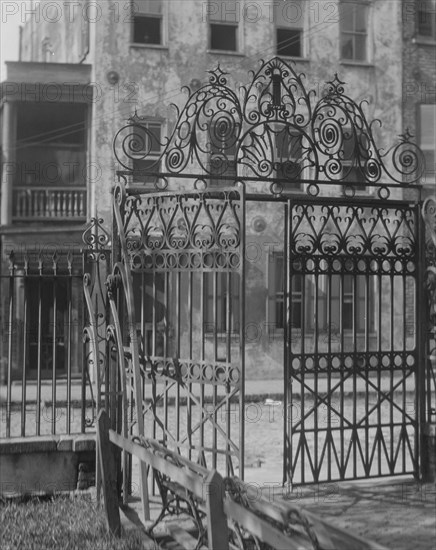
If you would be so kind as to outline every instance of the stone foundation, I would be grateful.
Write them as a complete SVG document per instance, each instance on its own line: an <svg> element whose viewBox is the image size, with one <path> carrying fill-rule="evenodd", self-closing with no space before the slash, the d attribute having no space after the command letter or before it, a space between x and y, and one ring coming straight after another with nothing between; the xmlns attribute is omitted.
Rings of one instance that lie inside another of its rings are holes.
<svg viewBox="0 0 436 550"><path fill-rule="evenodd" d="M0 441L0 496L4 498L33 495L48 495L68 491L87 489L91 485L94 478L95 466L95 435L64 436L49 436L18 438Z"/></svg>

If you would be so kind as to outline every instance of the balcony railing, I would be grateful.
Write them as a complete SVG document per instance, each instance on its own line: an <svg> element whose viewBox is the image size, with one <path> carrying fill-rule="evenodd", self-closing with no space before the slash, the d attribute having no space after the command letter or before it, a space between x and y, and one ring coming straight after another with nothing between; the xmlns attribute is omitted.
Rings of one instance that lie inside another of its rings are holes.
<svg viewBox="0 0 436 550"><path fill-rule="evenodd" d="M76 220L81 219L86 219L86 188L82 187L34 187L32 188L19 186L14 188L13 197L13 221L28 220L44 220L63 219L67 218Z"/></svg>

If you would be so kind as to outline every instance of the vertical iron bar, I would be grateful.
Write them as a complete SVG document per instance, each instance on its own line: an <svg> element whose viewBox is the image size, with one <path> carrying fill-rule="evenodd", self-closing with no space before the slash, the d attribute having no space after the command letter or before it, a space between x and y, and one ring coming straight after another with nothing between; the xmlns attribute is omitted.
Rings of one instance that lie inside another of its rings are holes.
<svg viewBox="0 0 436 550"><path fill-rule="evenodd" d="M305 260L299 259L299 273L293 273L294 286L299 277L301 288L300 317L301 357L301 375L302 379L301 398L302 402L301 429L303 433L308 433L312 432L315 439L318 435L309 428L306 432L305 423L305 390L306 370L307 366L305 330L306 318L305 312L306 306L306 284L308 275L307 272L307 264ZM309 445L307 445L308 462L309 466L312 470L312 477L315 481L315 476L316 472L312 468L313 461L310 455ZM292 279L289 290L289 294L293 302L291 307L295 307L292 295ZM302 447L302 460L304 455L303 451L304 447ZM291 335L292 333L292 323L291 325Z"/></svg>
<svg viewBox="0 0 436 550"><path fill-rule="evenodd" d="M327 295L328 317L327 362L327 423L326 440L325 445L327 445L327 462L328 460L327 469L328 470L327 477L327 481L331 480L331 444L329 440L331 436L330 412L331 408L331 371L330 364L332 353L332 279L333 275L331 262L330 260L327 276ZM342 264L341 277L343 277L343 270L344 264Z"/></svg>
<svg viewBox="0 0 436 550"><path fill-rule="evenodd" d="M28 334L28 278L26 273L23 278L24 304L23 327L23 345L24 349L23 362L22 385L21 422L21 436L25 437L26 417L26 410L27 374L28 352L29 339Z"/></svg>
<svg viewBox="0 0 436 550"><path fill-rule="evenodd" d="M177 379L181 381L181 366L179 361L181 353L181 331L180 333L182 319L181 306L181 273L179 269L175 274L176 280L176 290L175 288L176 295L175 299L176 309L175 315L176 323L176 347L175 351L176 359L176 363L174 366L177 370L176 375ZM176 383L176 440L178 444L180 441L180 383ZM178 449L180 453L180 448L178 448Z"/></svg>
<svg viewBox="0 0 436 550"><path fill-rule="evenodd" d="M38 290L38 352L37 375L37 399L36 422L36 435L41 435L41 427L40 423L41 415L41 390L42 348L42 301L43 285L42 270L43 272L42 263L41 259L39 267Z"/></svg>
<svg viewBox="0 0 436 550"><path fill-rule="evenodd" d="M292 222L291 211L292 213L292 205L289 199L284 206L284 242L283 250L284 258L283 263L285 271L283 294L283 389L284 400L283 421L283 484L287 483L292 483L293 479L292 456L293 441L292 424L292 381L290 375L290 360L292 352L290 349L292 345L291 341L289 292L288 291L290 277L291 275L290 264L289 235ZM274 262L274 256L268 258L269 262Z"/></svg>
<svg viewBox="0 0 436 550"><path fill-rule="evenodd" d="M9 283L9 318L8 351L7 394L6 421L6 437L11 437L11 418L12 396L12 380L13 336L15 329L13 321L14 309L14 290L15 268L14 260L12 256L11 261Z"/></svg>
<svg viewBox="0 0 436 550"><path fill-rule="evenodd" d="M405 416L407 408L406 394L406 383L405 374L406 370L407 342L407 325L406 321L407 301L407 284L408 282L406 274L407 272L406 263L404 260L403 265L403 273L402 277L403 281L403 309L402 313L404 321L403 324L403 342L401 370L402 384L402 417L401 422L403 431L407 431L407 420ZM406 472L406 442L403 440L401 448L402 467L402 471Z"/></svg>
<svg viewBox="0 0 436 550"><path fill-rule="evenodd" d="M395 261L391 259L390 272L391 270L390 281L391 286L390 291L391 313L390 324L391 322L390 357L389 365L390 379L390 386L389 391L390 395L389 404L390 443L389 447L390 457L389 471L391 475L393 475L394 439L395 435L394 426L394 409L393 402L395 398L394 387L394 352L395 348L394 331L395 310L394 312L395 296L394 290L395 286L395 278L394 274L395 266Z"/></svg>
<svg viewBox="0 0 436 550"><path fill-rule="evenodd" d="M221 296L218 295L218 278L221 273L215 270L213 272L213 294L214 298L213 302L214 334L214 351L213 353L214 369L217 369L218 355L218 330L224 327L218 327L218 307L220 307L220 311L222 314L222 301L225 296L225 290L222 285L223 280L220 276L221 286ZM212 395L213 421L214 421L212 433L212 447L213 451L212 462L212 467L216 470L217 464L217 432L216 428L217 416L216 410L217 396L217 386L214 384L212 388Z"/></svg>
<svg viewBox="0 0 436 550"><path fill-rule="evenodd" d="M354 272L352 282L352 297L353 301L352 314L353 340L353 350L354 362L357 368L359 368L357 353L357 338L358 310L358 277L356 273L357 270L358 262L354 267ZM358 436L357 431L357 375L355 370L353 368L353 395L356 397L353 401L353 436L352 434L353 442L353 477L358 478L357 469L357 456L358 458L357 440Z"/></svg>
<svg viewBox="0 0 436 550"><path fill-rule="evenodd" d="M369 351L370 345L369 346L370 328L370 306L371 292L370 287L372 279L370 279L369 271L371 266L369 261L365 265L366 269L365 280L365 408L364 412L365 418L365 466L364 464L365 475L369 476L369 471L367 470L369 463L368 449L369 441L368 443L369 435L369 421L368 417L369 405L369 367L370 355Z"/></svg>
<svg viewBox="0 0 436 550"><path fill-rule="evenodd" d="M314 293L314 356L314 395L317 396L319 392L318 385L319 387L319 341L318 343L319 335L319 324L318 320L319 314L319 275L320 263L318 263L314 277L315 284ZM319 426L318 407L314 407L314 467L317 481L319 479L320 469L318 452L319 454L318 442Z"/></svg>
<svg viewBox="0 0 436 550"><path fill-rule="evenodd" d="M146 322L145 317L146 305L146 288L145 273L143 268L141 268L140 277L141 277L140 294L141 298L140 307L140 316L141 336L138 340L138 344L142 346L142 353L140 352L140 358L143 362L143 368L145 373L146 368L146 364L145 357L151 352L148 348L147 337ZM142 394L144 402L146 402L146 394L147 386L145 383L146 377L144 374L143 378L143 383Z"/></svg>
<svg viewBox="0 0 436 550"><path fill-rule="evenodd" d="M51 428L52 434L56 434L56 365L57 355L56 351L57 345L57 273L56 266L54 266L53 281L53 334L52 357L52 417Z"/></svg>
<svg viewBox="0 0 436 550"><path fill-rule="evenodd" d="M73 282L72 271L70 270L69 276L67 282L67 287L68 321L67 332L68 330L67 339L67 400L66 423L66 428L67 434L71 434L71 380L72 358L72 311L73 289ZM97 364L95 368L99 368Z"/></svg>
<svg viewBox="0 0 436 550"><path fill-rule="evenodd" d="M424 277L426 265L425 250L425 225L421 213L419 203L415 207L415 233L416 237L415 264L416 281L415 282L415 313L414 318L417 329L415 344L417 350L413 367L415 371L415 403L416 419L417 425L415 429L415 457L413 457L414 469L414 477L423 479L423 473L429 470L430 464L428 464L430 453L426 451L426 447L424 439L424 430L426 423L425 396L425 371L428 370L428 344L427 340L428 336L428 311L424 310L425 299L424 290Z"/></svg>
<svg viewBox="0 0 436 550"><path fill-rule="evenodd" d="M82 361L81 384L81 433L85 433L86 429L86 424L85 420L86 414L86 372L88 359L86 351L86 344L87 343L83 342L82 347ZM108 399L108 385L106 382L105 387L105 406L107 411L109 410L107 401ZM107 349L106 358L107 358L106 365L109 361L109 354L110 352L107 344ZM98 361L98 358L95 359ZM106 380L107 383L107 377Z"/></svg>
<svg viewBox="0 0 436 550"><path fill-rule="evenodd" d="M239 289L240 319L239 335L240 341L239 359L240 363L240 386L239 415L240 443L239 470L241 479L244 480L245 440L245 277L246 273L245 268L246 264L245 260L246 246L246 207L245 188L242 182L239 187L240 213L240 245L239 249L240 261L240 285Z"/></svg>
<svg viewBox="0 0 436 550"><path fill-rule="evenodd" d="M164 329L164 354L165 368L168 355L168 341L169 319L169 315L168 308L169 302L170 282L169 278L170 274L169 271L165 271L164 276L164 312L165 310L164 321L165 324ZM168 424L168 408L169 404L168 397L168 387L169 385L167 376L164 379L164 425L163 444L165 445L167 440Z"/></svg>
<svg viewBox="0 0 436 550"><path fill-rule="evenodd" d="M226 369L230 369L231 359L231 341L232 319L232 294L233 284L232 275L230 271L227 271L226 283L227 287L226 314L226 353L225 355ZM226 457L226 475L231 476L230 465L230 454L231 446L230 448L231 433L230 410L230 402L229 398L230 386L227 381L225 386L226 400L225 406L226 422L226 436L227 440L226 449L227 452Z"/></svg>
<svg viewBox="0 0 436 550"><path fill-rule="evenodd" d="M340 285L339 289L340 295L339 313L340 317L340 356L342 357L341 366L342 371L341 374L346 375L345 362L346 353L345 344L345 335L343 314L344 310L344 295L345 291L344 286L344 270L345 266L343 263L341 266ZM340 442L342 467L345 477L345 453L344 420L344 399L345 387L344 389L345 382L342 383L340 395ZM350 434L349 427L346 431ZM351 437L353 437L353 433L351 431ZM349 444L351 445L351 440Z"/></svg>
<svg viewBox="0 0 436 550"><path fill-rule="evenodd" d="M200 295L201 323L200 331L201 333L201 365L204 366L205 362L205 308L207 304L207 298L204 293L208 291L206 283L206 273L202 270L201 275ZM200 379L200 409L201 418L198 419L201 424L200 429L200 448L201 456L203 459L204 447L204 422L203 422L205 414L204 407L204 380Z"/></svg>
<svg viewBox="0 0 436 550"><path fill-rule="evenodd" d="M189 270L188 275L188 336L189 346L188 355L190 364L192 364L193 356L193 274L192 270ZM188 458L192 460L192 401L191 397L192 391L192 386L191 377L189 377L187 401L187 430L189 446L188 454Z"/></svg>
<svg viewBox="0 0 436 550"><path fill-rule="evenodd" d="M156 340L157 336L156 332L157 322L157 300L156 277L157 274L154 257L153 256L152 269L152 308L151 349L152 361L151 365L152 371L155 371L156 359ZM157 385L156 375L152 377L152 409L153 413L152 426L152 438L156 439L157 426L156 419L156 415Z"/></svg>
<svg viewBox="0 0 436 550"><path fill-rule="evenodd" d="M285 240L283 248L283 268L285 271L285 275L283 287L283 310L284 344L283 348L284 358L284 371L285 395L283 427L286 457L285 462L288 471L284 473L287 479L291 484L295 475L293 460L294 439L293 428L294 412L293 401L294 397L293 386L294 380L291 372L293 355L292 346L292 332L291 313L292 303L291 299L292 295L292 277L293 271L292 267L291 252L292 212L294 206L289 199L285 205ZM304 460L301 461L302 475L302 479L304 479ZM303 370L301 351L300 345L300 370ZM304 413L303 406L303 401L300 401L302 417ZM303 387L300 385L301 398L303 399ZM301 434L297 446L301 442Z"/></svg>
<svg viewBox="0 0 436 550"><path fill-rule="evenodd" d="M381 383L382 353L382 332L383 328L382 319L382 302L383 288L382 290L383 278L382 274L383 266L383 260L380 260L380 267L378 275L378 288L379 292L378 301L378 350L377 373L377 388L378 392L376 397L378 401L377 406L377 426L376 430L377 452L377 461L378 475L381 475L381 442L379 438L379 432L381 424L381 405L380 401ZM374 442L373 451L375 450L376 442Z"/></svg>
<svg viewBox="0 0 436 550"><path fill-rule="evenodd" d="M226 347L225 360L228 365L231 361L231 353L232 321L232 304L233 292L232 294L233 286L232 284L233 280L232 274L229 269L226 274L226 290L227 294L226 303Z"/></svg>

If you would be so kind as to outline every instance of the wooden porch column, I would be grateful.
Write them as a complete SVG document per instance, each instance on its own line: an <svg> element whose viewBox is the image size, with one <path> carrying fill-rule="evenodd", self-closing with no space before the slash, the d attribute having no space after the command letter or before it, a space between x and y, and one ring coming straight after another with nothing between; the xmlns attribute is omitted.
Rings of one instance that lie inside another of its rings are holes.
<svg viewBox="0 0 436 550"><path fill-rule="evenodd" d="M16 139L17 131L16 126L17 120L15 103L6 101L3 106L2 119L2 158L3 168L1 190L1 225L9 225L12 221L13 182L18 169L16 162Z"/></svg>

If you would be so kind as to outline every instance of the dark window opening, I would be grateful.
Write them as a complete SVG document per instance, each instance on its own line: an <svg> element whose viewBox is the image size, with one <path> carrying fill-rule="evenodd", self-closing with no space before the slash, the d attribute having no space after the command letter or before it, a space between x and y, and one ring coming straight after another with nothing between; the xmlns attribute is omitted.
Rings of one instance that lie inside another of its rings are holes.
<svg viewBox="0 0 436 550"><path fill-rule="evenodd" d="M233 25L221 24L210 24L210 47L212 50L233 51L237 51L237 26Z"/></svg>
<svg viewBox="0 0 436 550"><path fill-rule="evenodd" d="M367 284L365 275L357 275L346 274L342 275L330 275L330 303L328 304L326 322L330 319L331 326L338 327L339 331L350 331L354 330L360 333L365 332L367 325L370 332L374 331L374 289L371 279ZM369 314L368 320L366 317L367 309Z"/></svg>
<svg viewBox="0 0 436 550"><path fill-rule="evenodd" d="M235 182L231 180L237 177L237 163L235 158L236 152L236 136L227 133L228 131L227 125L216 124L210 128L210 148L211 152L210 159L211 185L218 185L224 176L231 179L230 181L226 179L225 185L231 185Z"/></svg>
<svg viewBox="0 0 436 550"><path fill-rule="evenodd" d="M418 34L423 37L430 38L436 41L436 3L431 1L421 0L418 2L417 19Z"/></svg>
<svg viewBox="0 0 436 550"><path fill-rule="evenodd" d="M367 57L367 6L361 4L350 2L342 2L340 7L341 37L341 58L347 60L362 61L366 61Z"/></svg>
<svg viewBox="0 0 436 550"><path fill-rule="evenodd" d="M17 165L14 182L14 186L41 187L86 186L87 174L86 161L87 139L87 106L83 104L57 103L41 103L36 110L33 104L21 104L18 109L17 124L17 144L16 161Z"/></svg>
<svg viewBox="0 0 436 550"><path fill-rule="evenodd" d="M343 144L340 155L343 168L342 174L344 183L351 183L354 190L361 192L366 192L366 187L365 183L366 177L359 164L359 158L361 158L361 153L367 155L370 145L367 136L363 133L357 133L357 137L351 128L344 128L343 133Z"/></svg>
<svg viewBox="0 0 436 550"><path fill-rule="evenodd" d="M274 253L272 259L270 270L271 286L269 290L272 302L270 312L270 317L274 322L274 328L283 329L285 324L284 310L285 304L285 274L284 257L282 253ZM290 325L291 329L303 329L303 289L305 286L306 294L306 304L305 308L306 316L306 329L310 329L310 310L313 306L312 301L311 281L302 275L293 273L291 277Z"/></svg>
<svg viewBox="0 0 436 550"><path fill-rule="evenodd" d="M80 286L80 280L74 279L69 289L69 279L47 277L36 279L26 278L25 291L27 298L27 323L25 327L24 344L27 348L29 374L31 378L35 377L39 367L43 377L52 377L53 367L57 374L66 374L69 359L73 370L78 372L79 358L82 352L81 339L74 329L82 324L82 316Z"/></svg>
<svg viewBox="0 0 436 550"><path fill-rule="evenodd" d="M134 33L133 39L135 43L142 44L151 44L158 45L162 43L161 18L145 16L140 16L136 15L134 19Z"/></svg>
<svg viewBox="0 0 436 550"><path fill-rule="evenodd" d="M418 143L424 155L425 166L424 179L424 183L434 183L436 174L435 154L436 150L436 138L435 134L436 114L436 106L433 104L421 104L419 108L417 124L419 132L418 137Z"/></svg>
<svg viewBox="0 0 436 550"><path fill-rule="evenodd" d="M154 273L140 272L133 272L133 289L134 295L137 332L141 339L141 344L146 355L163 356L165 352L164 348L165 340L164 336L165 330L165 325L168 325L170 317L169 312L165 306L165 274L161 272L155 271Z"/></svg>
<svg viewBox="0 0 436 550"><path fill-rule="evenodd" d="M160 122L149 121L144 123L141 127L135 127L136 145L135 154L137 158L133 158L133 163L132 167L135 172L138 171L160 173L160 160L162 140L162 126ZM149 184L156 184L157 176L145 174L139 175L134 173L133 181Z"/></svg>
<svg viewBox="0 0 436 550"><path fill-rule="evenodd" d="M292 132L288 127L284 127L276 136L276 156L277 164L276 177L286 181L280 183L285 190L298 190L302 187L299 181L301 178L302 166L301 162L302 152L302 138L301 134Z"/></svg>
<svg viewBox="0 0 436 550"><path fill-rule="evenodd" d="M79 103L39 103L36 109L34 104L30 103L24 103L19 105L18 111L17 128L17 146L22 147L30 144L41 143L49 144L56 143L84 146L86 137L86 128L87 106Z"/></svg>
<svg viewBox="0 0 436 550"><path fill-rule="evenodd" d="M204 274L205 279L204 284L204 301L205 307L204 316L205 330L209 333L216 332L220 333L227 332L231 332L236 333L239 329L239 273L213 272L208 272ZM230 318L230 326L227 325Z"/></svg>
<svg viewBox="0 0 436 550"><path fill-rule="evenodd" d="M302 38L302 31L293 29L282 29L278 28L276 32L277 48L277 55L281 56L294 57L302 57L302 50L301 46Z"/></svg>

